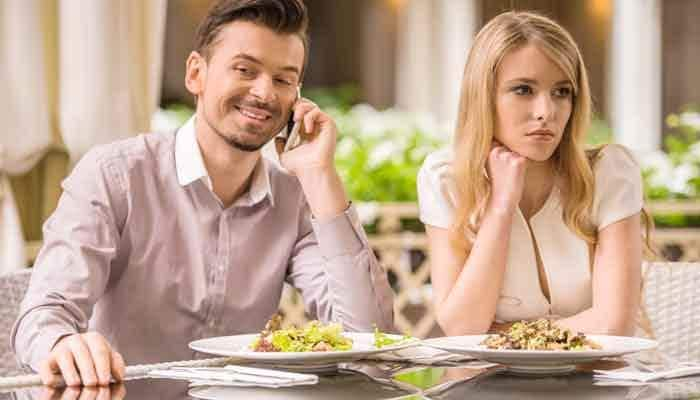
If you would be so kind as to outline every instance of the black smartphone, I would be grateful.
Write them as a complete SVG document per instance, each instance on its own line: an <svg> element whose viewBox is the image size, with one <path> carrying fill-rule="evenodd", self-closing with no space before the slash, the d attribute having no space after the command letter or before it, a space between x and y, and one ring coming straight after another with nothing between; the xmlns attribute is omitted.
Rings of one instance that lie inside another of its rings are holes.
<svg viewBox="0 0 700 400"><path fill-rule="evenodd" d="M293 118L294 114L292 109L286 125L286 129L279 133L275 140L275 146L278 154L288 151L301 144L301 139L299 135L299 131L301 122L295 122Z"/></svg>
<svg viewBox="0 0 700 400"><path fill-rule="evenodd" d="M290 113L289 119L288 119L286 127L286 133L288 139L291 133L294 126L294 110L292 109Z"/></svg>

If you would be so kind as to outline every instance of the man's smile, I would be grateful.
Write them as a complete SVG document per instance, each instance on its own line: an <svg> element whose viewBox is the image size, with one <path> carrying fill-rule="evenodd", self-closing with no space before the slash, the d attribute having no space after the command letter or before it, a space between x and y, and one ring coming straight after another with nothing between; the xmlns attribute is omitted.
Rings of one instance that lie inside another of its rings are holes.
<svg viewBox="0 0 700 400"><path fill-rule="evenodd" d="M265 110L259 108L244 106L240 106L238 105L234 108L243 116L253 120L262 122L267 121L272 117L271 113Z"/></svg>

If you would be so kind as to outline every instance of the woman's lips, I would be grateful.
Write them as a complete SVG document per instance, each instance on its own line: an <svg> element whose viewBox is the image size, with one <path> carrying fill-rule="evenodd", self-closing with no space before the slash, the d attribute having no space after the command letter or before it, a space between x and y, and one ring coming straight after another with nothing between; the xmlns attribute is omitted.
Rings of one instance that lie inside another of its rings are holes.
<svg viewBox="0 0 700 400"><path fill-rule="evenodd" d="M533 131L526 134L526 137L530 138L537 141L552 141L556 138L553 132L549 130L545 129L539 129L534 131Z"/></svg>
<svg viewBox="0 0 700 400"><path fill-rule="evenodd" d="M554 136L553 135L545 134L531 134L527 135L528 138L537 141L544 141L549 142L554 140Z"/></svg>

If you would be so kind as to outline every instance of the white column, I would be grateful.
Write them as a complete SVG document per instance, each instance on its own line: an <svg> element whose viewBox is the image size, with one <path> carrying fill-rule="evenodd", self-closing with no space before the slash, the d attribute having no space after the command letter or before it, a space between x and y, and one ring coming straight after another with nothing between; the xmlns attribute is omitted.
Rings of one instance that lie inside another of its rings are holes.
<svg viewBox="0 0 700 400"><path fill-rule="evenodd" d="M433 36L432 27L435 22L433 16L435 0L407 0L401 7L398 14L399 22L398 21L396 84L396 102L398 107L410 111L427 111L431 109L434 102L434 93L436 77L439 73L438 67L440 60L435 57L434 47L436 43Z"/></svg>
<svg viewBox="0 0 700 400"><path fill-rule="evenodd" d="M659 149L661 144L662 110L661 88L662 82L661 69L662 65L661 52L661 0L615 0L613 16L610 76L608 88L610 95L610 114L616 142L623 144L637 153L648 153Z"/></svg>
<svg viewBox="0 0 700 400"><path fill-rule="evenodd" d="M398 106L411 112L429 112L442 122L453 122L456 116L463 70L468 51L471 46L478 25L480 12L477 0L407 0L399 11L396 97Z"/></svg>
<svg viewBox="0 0 700 400"><path fill-rule="evenodd" d="M452 129L456 120L464 66L478 28L480 13L478 2L473 0L440 0L440 14L439 23L435 26L439 28L436 42L442 55L439 59L437 66L440 70L437 76L440 86L437 94L438 98L434 105L433 110L439 121L449 122Z"/></svg>

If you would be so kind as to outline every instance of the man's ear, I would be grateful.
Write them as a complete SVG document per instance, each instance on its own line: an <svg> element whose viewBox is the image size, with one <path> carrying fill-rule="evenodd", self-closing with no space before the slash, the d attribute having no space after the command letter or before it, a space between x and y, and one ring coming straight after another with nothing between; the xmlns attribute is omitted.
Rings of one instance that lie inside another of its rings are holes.
<svg viewBox="0 0 700 400"><path fill-rule="evenodd" d="M191 92L194 96L198 96L203 92L205 85L207 69L207 63L205 58L196 51L192 51L188 57L186 64L185 85L189 92Z"/></svg>

